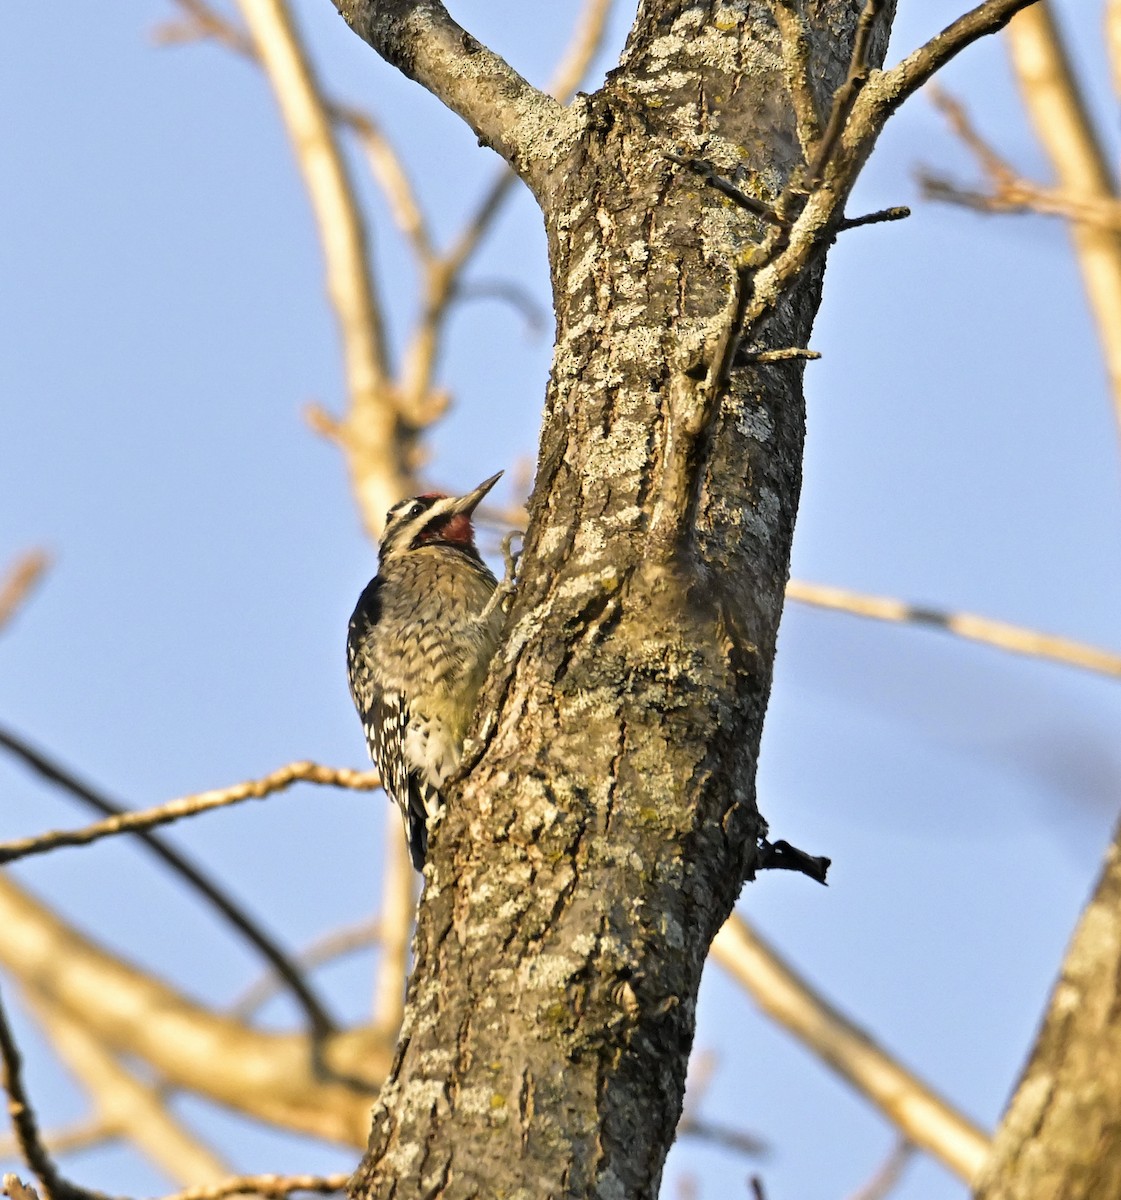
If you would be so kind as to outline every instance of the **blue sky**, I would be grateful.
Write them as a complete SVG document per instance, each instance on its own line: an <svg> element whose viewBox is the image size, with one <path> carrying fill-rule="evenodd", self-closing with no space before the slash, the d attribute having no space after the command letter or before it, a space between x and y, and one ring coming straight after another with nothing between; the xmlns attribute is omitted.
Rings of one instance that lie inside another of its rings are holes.
<svg viewBox="0 0 1121 1200"><path fill-rule="evenodd" d="M346 618L373 565L336 451L309 431L300 414L310 400L339 412L343 379L315 232L271 95L257 71L215 47L155 48L150 33L172 10L160 0L102 6L12 7L0 56L0 564L39 544L56 560L42 589L0 640L0 718L133 805L257 776L295 757L360 767L365 747L346 692L342 650ZM1065 943L1097 871L1117 809L1119 698L1108 682L937 636L791 606L784 620L760 778L761 803L777 834L835 859L828 890L796 877L763 877L740 905L815 983L978 1121L995 1123L1029 1046ZM1100 358L1064 228L1044 218L985 218L917 201L913 170L925 163L972 179L972 169L923 95L893 120L859 186L852 212L912 202L911 221L846 234L832 252L807 380L810 431L793 572L803 578L987 615L1120 648L1121 516L1117 435ZM740 1195L748 1170L761 1169L771 1200L843 1197L869 1174L892 1143L890 1130L712 968L704 984L697 1044L721 1057L703 1112L745 1124L774 1147L760 1168L692 1143L672 1152L665 1195L691 1173L705 1198ZM294 946L368 912L377 890L373 851L385 828L381 798L303 789L264 805L201 819L173 834ZM122 842L35 861L15 873L105 940L216 1004L230 999L256 972L246 953ZM503 305L478 300L456 317L443 373L456 405L433 439L432 480L463 488L534 453L550 344ZM418 178L436 231L449 236L496 166L462 125L350 35L327 0L300 0L295 9L330 91L378 111ZM976 45L944 77L987 135L1029 176L1048 172L1018 107L1002 44ZM452 12L536 83L544 83L577 6L471 0ZM188 1106L183 1110L248 1170L345 1168L349 1158ZM516 278L547 306L544 240L529 195L517 196L476 264L475 278ZM84 814L0 759L0 838L80 821ZM356 161L369 209L380 284L395 331L412 312L414 277L379 200ZM1097 6L1059 4L1113 156L1117 148ZM124 1151L104 1151L75 1162L78 1181L118 1192L162 1191L164 1183ZM79 1097L29 1036L29 1084L48 1126L80 1116ZM902 0L890 57L895 59L958 14L958 2ZM339 1007L358 1020L369 1006L369 963L359 961L326 975ZM913 1165L898 1200L958 1198L964 1189L936 1164ZM622 6L609 45L616 54L634 7Z"/></svg>

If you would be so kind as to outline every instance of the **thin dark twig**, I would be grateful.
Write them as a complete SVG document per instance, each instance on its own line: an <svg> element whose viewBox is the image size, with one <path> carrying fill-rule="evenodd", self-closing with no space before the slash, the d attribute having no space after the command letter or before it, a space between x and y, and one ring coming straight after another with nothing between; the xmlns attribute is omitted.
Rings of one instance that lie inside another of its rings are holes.
<svg viewBox="0 0 1121 1200"><path fill-rule="evenodd" d="M785 222L771 206L743 191L725 177L718 173L713 165L702 159L682 157L672 153L666 153L665 157L676 164L685 167L702 177L705 183L712 187L752 214L779 226L785 226Z"/></svg>
<svg viewBox="0 0 1121 1200"><path fill-rule="evenodd" d="M894 222L908 218L912 215L910 207L904 206L894 206L885 209L879 210L854 218L844 218L837 227L842 231L878 223Z"/></svg>
<svg viewBox="0 0 1121 1200"><path fill-rule="evenodd" d="M871 34L883 0L866 0L857 24L849 69L846 78L835 93L829 119L809 171L809 183L811 190L820 184L842 134L857 97L867 80L869 72L868 51Z"/></svg>
<svg viewBox="0 0 1121 1200"><path fill-rule="evenodd" d="M768 1146L763 1140L749 1133L698 1117L686 1116L678 1123L677 1136L688 1136L709 1142L731 1151L753 1157L765 1156L768 1152Z"/></svg>
<svg viewBox="0 0 1121 1200"><path fill-rule="evenodd" d="M304 1012L314 1035L322 1036L334 1031L337 1026L287 953L213 881L201 870L154 832L142 829L132 831L151 851L201 895L255 948L284 982ZM86 805L107 816L119 816L131 810L111 800L9 731L0 728L0 745L45 779L63 789Z"/></svg>

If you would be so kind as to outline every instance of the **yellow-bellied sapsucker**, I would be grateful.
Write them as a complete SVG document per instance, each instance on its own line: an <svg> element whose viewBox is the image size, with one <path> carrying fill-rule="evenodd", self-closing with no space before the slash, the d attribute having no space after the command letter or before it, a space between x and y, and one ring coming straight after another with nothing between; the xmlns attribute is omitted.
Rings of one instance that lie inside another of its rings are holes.
<svg viewBox="0 0 1121 1200"><path fill-rule="evenodd" d="M464 496L423 495L400 502L389 511L380 545L378 572L364 590L350 619L347 648L350 691L364 728L371 758L379 769L386 794L401 808L413 866L422 871L427 849L427 822L442 806L441 786L459 764L462 747L478 694L497 644L503 613L495 595L497 582L475 547L471 517L477 505L501 476L501 471Z"/></svg>

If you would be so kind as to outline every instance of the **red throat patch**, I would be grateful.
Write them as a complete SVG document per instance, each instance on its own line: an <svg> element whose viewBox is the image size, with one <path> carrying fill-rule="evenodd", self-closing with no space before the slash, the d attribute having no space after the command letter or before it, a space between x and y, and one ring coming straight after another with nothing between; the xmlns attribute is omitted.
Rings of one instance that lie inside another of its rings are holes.
<svg viewBox="0 0 1121 1200"><path fill-rule="evenodd" d="M450 515L442 520L433 522L422 530L415 540L415 545L438 541L467 546L474 546L474 532L470 516L464 513Z"/></svg>

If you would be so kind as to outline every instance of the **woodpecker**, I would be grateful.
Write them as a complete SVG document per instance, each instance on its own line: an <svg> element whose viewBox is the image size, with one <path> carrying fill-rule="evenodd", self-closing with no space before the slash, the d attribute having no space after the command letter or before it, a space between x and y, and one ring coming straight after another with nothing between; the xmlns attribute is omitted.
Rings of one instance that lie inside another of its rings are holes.
<svg viewBox="0 0 1121 1200"><path fill-rule="evenodd" d="M427 851L428 823L443 806L441 787L460 762L462 747L478 694L497 644L503 613L496 594L498 583L476 549L471 514L501 476L501 471L464 496L426 494L399 502L389 511L380 544L378 572L362 593L349 623L347 650L350 691L364 728L370 756L381 773L383 788L401 810L413 866L422 871Z"/></svg>

